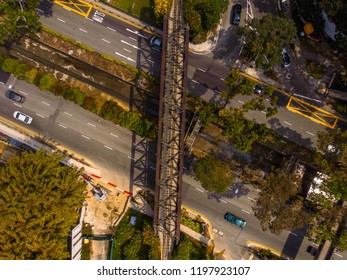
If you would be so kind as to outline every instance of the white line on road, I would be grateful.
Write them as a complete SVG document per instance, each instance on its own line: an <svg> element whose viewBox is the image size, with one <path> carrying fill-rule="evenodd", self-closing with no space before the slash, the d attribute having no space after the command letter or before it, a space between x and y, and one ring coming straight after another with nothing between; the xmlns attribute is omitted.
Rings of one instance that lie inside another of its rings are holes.
<svg viewBox="0 0 347 280"><path fill-rule="evenodd" d="M117 138L118 138L118 135L116 135L112 133L109 134Z"/></svg>
<svg viewBox="0 0 347 280"><path fill-rule="evenodd" d="M127 157L130 158L128 159L135 160L133 157L129 156Z"/></svg>
<svg viewBox="0 0 347 280"><path fill-rule="evenodd" d="M18 107L22 107L22 106L16 103L13 103L14 105Z"/></svg>
<svg viewBox="0 0 347 280"><path fill-rule="evenodd" d="M198 188L195 189L198 191L204 193L204 191Z"/></svg>
<svg viewBox="0 0 347 280"><path fill-rule="evenodd" d="M125 48L122 49L130 53L131 53L133 52Z"/></svg>
<svg viewBox="0 0 347 280"><path fill-rule="evenodd" d="M128 29L127 27L126 30L139 36L143 38L147 38L145 36L139 33L140 32L136 30L136 31Z"/></svg>
<svg viewBox="0 0 347 280"><path fill-rule="evenodd" d="M29 95L28 94L20 90L19 92L25 95Z"/></svg>
<svg viewBox="0 0 347 280"><path fill-rule="evenodd" d="M111 42L103 38L102 37L102 41L109 43L111 43Z"/></svg>
<svg viewBox="0 0 347 280"><path fill-rule="evenodd" d="M221 199L219 201L223 202L223 203L227 204L227 202Z"/></svg>
<svg viewBox="0 0 347 280"><path fill-rule="evenodd" d="M79 28L79 30L85 33L87 33L89 32L81 28Z"/></svg>
<svg viewBox="0 0 347 280"><path fill-rule="evenodd" d="M57 20L62 22L65 23L65 21L59 18L57 18Z"/></svg>
<svg viewBox="0 0 347 280"><path fill-rule="evenodd" d="M117 32L116 30L110 27L107 27L108 29L112 31Z"/></svg>
<svg viewBox="0 0 347 280"><path fill-rule="evenodd" d="M66 130L67 127L61 124L59 124L59 126L65 128Z"/></svg>
<svg viewBox="0 0 347 280"><path fill-rule="evenodd" d="M305 132L310 135L315 136L314 134L308 131Z"/></svg>
<svg viewBox="0 0 347 280"><path fill-rule="evenodd" d="M132 59L133 58L127 57L127 60L134 62L136 61Z"/></svg>
<svg viewBox="0 0 347 280"><path fill-rule="evenodd" d="M121 40L121 42L127 45L139 50L142 51L142 49L125 41L123 40Z"/></svg>
<svg viewBox="0 0 347 280"><path fill-rule="evenodd" d="M151 169L156 170L156 168L152 166L150 166Z"/></svg>
<svg viewBox="0 0 347 280"><path fill-rule="evenodd" d="M126 56L121 54L117 52L115 52L115 54L120 56L124 58L128 58Z"/></svg>
<svg viewBox="0 0 347 280"><path fill-rule="evenodd" d="M269 102L270 102L270 99L266 98L265 100Z"/></svg>
<svg viewBox="0 0 347 280"><path fill-rule="evenodd" d="M106 145L103 146L108 149L113 150L112 148Z"/></svg>
<svg viewBox="0 0 347 280"><path fill-rule="evenodd" d="M100 178L100 180L107 184L109 182L103 178Z"/></svg>
<svg viewBox="0 0 347 280"><path fill-rule="evenodd" d="M81 136L89 140L90 138L82 134Z"/></svg>
<svg viewBox="0 0 347 280"><path fill-rule="evenodd" d="M137 39L129 36L129 39L136 41L137 41Z"/></svg>
<svg viewBox="0 0 347 280"><path fill-rule="evenodd" d="M252 214L251 213L243 209L240 210L248 214Z"/></svg>
<svg viewBox="0 0 347 280"><path fill-rule="evenodd" d="M299 236L298 235L290 231L289 230L289 234L291 234L295 236Z"/></svg>
<svg viewBox="0 0 347 280"><path fill-rule="evenodd" d="M73 115L67 112L63 112L67 115L71 116Z"/></svg>
<svg viewBox="0 0 347 280"><path fill-rule="evenodd" d="M207 72L203 69L199 68L196 69L202 72Z"/></svg>
<svg viewBox="0 0 347 280"><path fill-rule="evenodd" d="M36 114L36 115L42 118L46 118L45 117L37 113Z"/></svg>
<svg viewBox="0 0 347 280"><path fill-rule="evenodd" d="M335 253L335 255L342 258L343 256L337 253Z"/></svg>
<svg viewBox="0 0 347 280"><path fill-rule="evenodd" d="M220 80L224 81L224 78L220 78Z"/></svg>
<svg viewBox="0 0 347 280"><path fill-rule="evenodd" d="M51 106L49 103L42 101L42 103L48 106Z"/></svg>
<svg viewBox="0 0 347 280"><path fill-rule="evenodd" d="M284 123L291 126L292 124L288 122L284 121Z"/></svg>
<svg viewBox="0 0 347 280"><path fill-rule="evenodd" d="M44 13L44 11L38 8L36 8L39 12Z"/></svg>
<svg viewBox="0 0 347 280"><path fill-rule="evenodd" d="M218 90L215 89L214 91L219 94L222 93L220 92L222 91Z"/></svg>
<svg viewBox="0 0 347 280"><path fill-rule="evenodd" d="M93 127L97 127L95 125L88 122L88 126L89 125Z"/></svg>
<svg viewBox="0 0 347 280"><path fill-rule="evenodd" d="M266 112L265 111L261 111L261 113L266 114Z"/></svg>
<svg viewBox="0 0 347 280"><path fill-rule="evenodd" d="M252 201L256 201L256 200L252 198L247 196L248 199Z"/></svg>
<svg viewBox="0 0 347 280"><path fill-rule="evenodd" d="M237 102L240 102L238 103L244 104L244 102L240 100L237 100Z"/></svg>
<svg viewBox="0 0 347 280"><path fill-rule="evenodd" d="M154 64L155 62L152 60L148 59L149 62Z"/></svg>
<svg viewBox="0 0 347 280"><path fill-rule="evenodd" d="M310 100L315 101L320 103L324 103L320 100L316 99L301 95L297 94L294 93L293 96L296 96L301 97L301 98Z"/></svg>
<svg viewBox="0 0 347 280"><path fill-rule="evenodd" d="M197 81L193 79L192 78L192 82L199 84L201 83Z"/></svg>
<svg viewBox="0 0 347 280"><path fill-rule="evenodd" d="M0 84L5 85L3 84L5 83L0 81Z"/></svg>

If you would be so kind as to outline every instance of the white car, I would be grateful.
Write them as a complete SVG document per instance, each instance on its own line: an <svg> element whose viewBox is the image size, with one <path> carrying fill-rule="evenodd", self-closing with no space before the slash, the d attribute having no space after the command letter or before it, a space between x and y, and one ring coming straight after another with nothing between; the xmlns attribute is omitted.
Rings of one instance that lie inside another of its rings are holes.
<svg viewBox="0 0 347 280"><path fill-rule="evenodd" d="M13 115L14 118L23 122L27 124L30 124L32 122L33 118L21 112L17 111L15 111Z"/></svg>

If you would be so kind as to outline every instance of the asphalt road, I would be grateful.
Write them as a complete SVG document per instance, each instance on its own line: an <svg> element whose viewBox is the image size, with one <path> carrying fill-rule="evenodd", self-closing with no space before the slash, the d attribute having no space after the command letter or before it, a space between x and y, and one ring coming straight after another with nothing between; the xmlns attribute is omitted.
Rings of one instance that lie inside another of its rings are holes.
<svg viewBox="0 0 347 280"><path fill-rule="evenodd" d="M145 179L148 184L153 186L155 173L155 142L148 149L147 143L128 130L101 119L94 114L73 103L55 95L49 92L41 91L37 88L21 80L15 80L12 75L7 81L7 85L0 85L0 115L43 136L53 139L57 142L94 162L101 169L103 177L115 183L120 187L131 191L136 184L143 185ZM258 194L257 190L236 180L227 193L222 197L209 197L198 182L186 174L183 179L183 204L204 214L211 221L218 232L224 232L223 236L216 234L216 244L221 248L225 248L230 256L235 259L241 259L245 251L247 241L259 242L282 252L289 257L299 259L313 259L305 250L310 242L303 238L304 232L284 233L278 236L262 231L259 222L252 213L252 205L257 198ZM229 211L247 220L247 227L243 230L223 220L224 214ZM10 84L16 92L26 96L26 101L20 105L6 98L4 94ZM14 119L12 115L17 110L33 117L33 121L29 126ZM146 168L148 172L146 178L141 177L145 172ZM143 153L150 148L150 153Z"/></svg>

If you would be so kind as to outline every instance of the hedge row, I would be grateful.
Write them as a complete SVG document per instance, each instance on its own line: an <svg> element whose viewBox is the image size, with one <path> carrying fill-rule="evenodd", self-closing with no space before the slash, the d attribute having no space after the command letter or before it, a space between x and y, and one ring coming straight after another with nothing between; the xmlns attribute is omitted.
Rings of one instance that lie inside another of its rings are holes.
<svg viewBox="0 0 347 280"><path fill-rule="evenodd" d="M64 82L58 80L51 74L39 71L35 68L31 68L27 65L22 63L15 59L7 58L0 56L0 67L6 72L11 73L17 76L17 78L26 80L26 81L35 85L40 89L50 91L59 96L63 96L65 99L70 100L105 119L113 122L119 125L135 132L139 135L153 140L156 138L157 132L156 126L148 120L141 117L138 113L126 111L114 101L109 101L96 97L89 96L82 92L79 88L75 88Z"/></svg>

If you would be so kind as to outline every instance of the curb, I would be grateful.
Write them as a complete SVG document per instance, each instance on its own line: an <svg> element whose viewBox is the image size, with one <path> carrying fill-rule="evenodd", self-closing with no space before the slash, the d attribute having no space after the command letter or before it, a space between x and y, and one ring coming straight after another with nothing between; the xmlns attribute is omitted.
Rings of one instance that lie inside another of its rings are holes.
<svg viewBox="0 0 347 280"><path fill-rule="evenodd" d="M133 193L120 189L117 185L105 179L98 175L94 174L89 174L85 173L84 172L83 177L87 180L91 177L95 178L105 183L106 184L116 188L119 191L130 197L134 196L133 195Z"/></svg>
<svg viewBox="0 0 347 280"><path fill-rule="evenodd" d="M271 247L257 242L251 241L247 241L246 243L247 247L251 247L249 248L255 247L270 250L271 252L272 253L277 256L280 257L290 260L292 258L290 258L284 254L275 249L274 249Z"/></svg>

